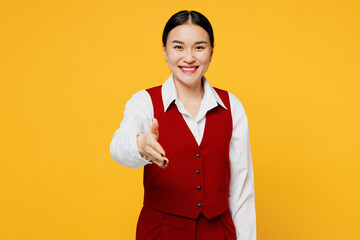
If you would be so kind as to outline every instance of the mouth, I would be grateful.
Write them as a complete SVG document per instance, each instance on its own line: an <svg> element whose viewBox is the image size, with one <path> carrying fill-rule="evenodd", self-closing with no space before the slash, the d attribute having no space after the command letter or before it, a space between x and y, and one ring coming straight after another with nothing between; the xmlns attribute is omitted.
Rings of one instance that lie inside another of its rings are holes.
<svg viewBox="0 0 360 240"><path fill-rule="evenodd" d="M200 66L179 66L179 67L183 73L195 73L196 71L199 67Z"/></svg>

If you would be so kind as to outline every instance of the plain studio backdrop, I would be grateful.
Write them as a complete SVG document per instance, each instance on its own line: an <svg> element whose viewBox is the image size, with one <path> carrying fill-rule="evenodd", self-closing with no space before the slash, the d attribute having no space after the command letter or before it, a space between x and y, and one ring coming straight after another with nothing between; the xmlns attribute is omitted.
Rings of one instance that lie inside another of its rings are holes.
<svg viewBox="0 0 360 240"><path fill-rule="evenodd" d="M1 1L0 6L0 65L1 95L0 239L12 240L19 239L43 240L84 239L89 240L134 239L137 219L142 205L142 169L136 170L123 167L111 159L109 149L112 136L122 120L125 103L136 91L164 83L170 73L162 53L161 36L164 25L170 16L180 10L196 10L208 17L214 28L215 44L213 60L206 75L212 85L233 92L242 102L248 116L255 177L258 240L355 240L360 239L359 217L360 213L360 112L360 0L331 0L187 1L136 1L132 0L108 1L46 1L34 0L30 1Z"/></svg>

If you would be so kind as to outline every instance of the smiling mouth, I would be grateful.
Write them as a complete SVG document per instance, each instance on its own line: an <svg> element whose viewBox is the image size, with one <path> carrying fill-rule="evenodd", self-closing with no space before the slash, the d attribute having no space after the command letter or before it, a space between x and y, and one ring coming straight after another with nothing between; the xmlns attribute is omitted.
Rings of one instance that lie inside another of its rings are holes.
<svg viewBox="0 0 360 240"><path fill-rule="evenodd" d="M196 72L196 70L200 67L198 66L179 66L179 68L183 71L181 72L188 73L192 73Z"/></svg>
<svg viewBox="0 0 360 240"><path fill-rule="evenodd" d="M182 69L185 70L189 70L189 71L197 69L199 66L191 67L186 67L178 66Z"/></svg>

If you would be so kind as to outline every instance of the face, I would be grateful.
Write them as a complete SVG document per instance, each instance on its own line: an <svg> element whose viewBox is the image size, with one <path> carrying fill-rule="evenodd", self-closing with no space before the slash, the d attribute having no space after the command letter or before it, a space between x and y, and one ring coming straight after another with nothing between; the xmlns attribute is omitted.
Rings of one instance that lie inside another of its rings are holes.
<svg viewBox="0 0 360 240"><path fill-rule="evenodd" d="M184 24L176 27L169 32L166 44L163 48L165 57L173 74L173 78L177 83L187 85L188 87L195 86L200 83L202 77L208 69L211 60L213 49L211 46L208 33L201 27L194 24Z"/></svg>

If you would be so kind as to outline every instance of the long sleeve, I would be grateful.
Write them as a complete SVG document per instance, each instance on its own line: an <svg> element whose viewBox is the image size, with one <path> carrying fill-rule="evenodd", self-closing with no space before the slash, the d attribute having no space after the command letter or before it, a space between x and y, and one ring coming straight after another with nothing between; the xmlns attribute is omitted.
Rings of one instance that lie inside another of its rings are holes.
<svg viewBox="0 0 360 240"><path fill-rule="evenodd" d="M229 152L231 171L231 175L229 199L229 207L236 230L237 240L256 240L256 220L255 207L254 178L249 137L249 130L247 116L241 103L233 94L229 93L231 107L233 120L233 132L230 144L230 152Z"/></svg>
<svg viewBox="0 0 360 240"><path fill-rule="evenodd" d="M123 120L121 121L119 130L118 128L113 136L110 146L110 153L113 159L120 164L127 167L137 169L142 167L147 164L151 164L151 162L141 156L139 152L138 153L136 138L137 140L137 134L145 134L148 130L150 128L153 116L153 108L151 99L148 93L144 89L134 94L131 98L127 103L125 107Z"/></svg>

